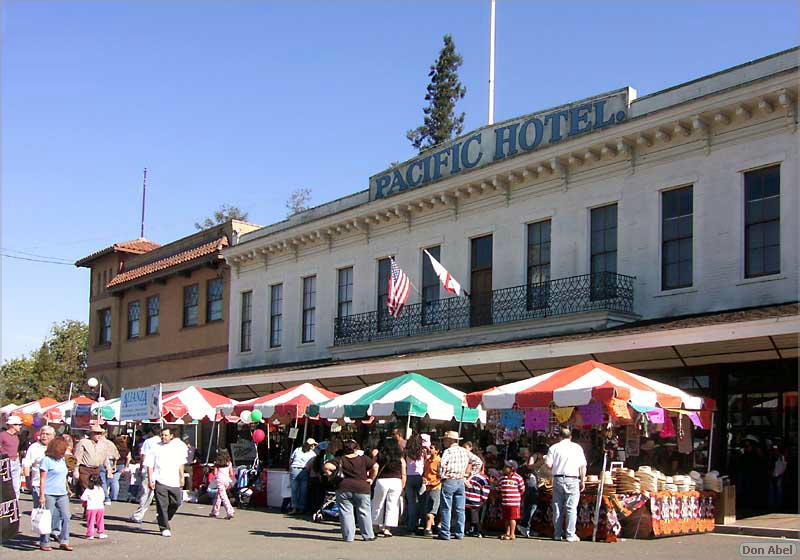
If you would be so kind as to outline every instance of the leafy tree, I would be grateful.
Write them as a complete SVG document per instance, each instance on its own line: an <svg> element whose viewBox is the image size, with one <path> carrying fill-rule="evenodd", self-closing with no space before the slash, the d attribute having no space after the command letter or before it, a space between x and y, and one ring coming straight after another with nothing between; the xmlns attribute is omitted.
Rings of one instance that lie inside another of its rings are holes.
<svg viewBox="0 0 800 560"><path fill-rule="evenodd" d="M67 320L53 325L48 337L38 349L27 356L10 360L0 366L0 399L4 402L26 402L48 396L60 400L66 400L71 382L78 387L84 386L86 379L88 336L88 326L81 321Z"/></svg>
<svg viewBox="0 0 800 560"><path fill-rule="evenodd" d="M458 78L458 69L464 61L456 51L456 47L451 35L447 34L443 37L444 45L435 64L430 67L429 75L431 79L425 96L428 106L423 109L425 116L423 125L407 132L407 137L415 148L421 152L461 134L465 117L463 112L456 116L455 107L458 100L464 98L466 90Z"/></svg>
<svg viewBox="0 0 800 560"><path fill-rule="evenodd" d="M194 225L197 230L203 230L223 223L231 219L246 221L249 214L236 206L231 206L223 204L218 210L214 211L213 216L204 218L201 222L196 222Z"/></svg>
<svg viewBox="0 0 800 560"><path fill-rule="evenodd" d="M296 189L291 193L289 198L286 203L287 217L290 217L306 210L310 208L312 190L308 188L301 188Z"/></svg>

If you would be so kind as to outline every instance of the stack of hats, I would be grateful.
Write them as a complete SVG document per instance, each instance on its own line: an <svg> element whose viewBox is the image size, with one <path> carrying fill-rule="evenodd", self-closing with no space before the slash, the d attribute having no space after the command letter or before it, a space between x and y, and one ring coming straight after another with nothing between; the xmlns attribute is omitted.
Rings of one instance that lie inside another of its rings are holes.
<svg viewBox="0 0 800 560"><path fill-rule="evenodd" d="M689 475L692 480L694 486L694 490L703 491L704 487L703 479L699 472L692 470Z"/></svg>
<svg viewBox="0 0 800 560"><path fill-rule="evenodd" d="M684 475L676 475L671 478L673 478L673 482L679 492L687 492L692 490L692 485L690 476Z"/></svg>
<svg viewBox="0 0 800 560"><path fill-rule="evenodd" d="M587 475L585 482L585 493L596 494L599 484L599 477L595 475Z"/></svg>
<svg viewBox="0 0 800 560"><path fill-rule="evenodd" d="M636 479L634 470L619 468L614 470L613 475L614 483L618 494L619 493L641 493L641 483Z"/></svg>
<svg viewBox="0 0 800 560"><path fill-rule="evenodd" d="M606 496L612 495L617 493L615 482L611 472L607 471L603 471L603 495Z"/></svg>
<svg viewBox="0 0 800 560"><path fill-rule="evenodd" d="M636 479L638 480L641 486L641 490L644 492L656 492L658 489L658 482L657 471L653 471L650 466L642 465L635 474Z"/></svg>
<svg viewBox="0 0 800 560"><path fill-rule="evenodd" d="M666 477L666 478L664 490L670 492L677 492L678 490L677 486L674 482L673 477L669 476Z"/></svg>
<svg viewBox="0 0 800 560"><path fill-rule="evenodd" d="M718 471L711 471L704 476L703 481L703 486L705 490L721 493L722 491L722 480L718 476Z"/></svg>

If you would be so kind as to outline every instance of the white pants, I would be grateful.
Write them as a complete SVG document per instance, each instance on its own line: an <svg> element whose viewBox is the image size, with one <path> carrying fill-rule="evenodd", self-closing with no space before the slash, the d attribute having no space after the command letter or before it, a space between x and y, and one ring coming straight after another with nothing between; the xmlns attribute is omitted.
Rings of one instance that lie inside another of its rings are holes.
<svg viewBox="0 0 800 560"><path fill-rule="evenodd" d="M373 524L385 527L397 527L399 523L400 512L402 496L402 481L398 478L387 478L383 479L379 479L375 482L374 495L372 501L372 516Z"/></svg>

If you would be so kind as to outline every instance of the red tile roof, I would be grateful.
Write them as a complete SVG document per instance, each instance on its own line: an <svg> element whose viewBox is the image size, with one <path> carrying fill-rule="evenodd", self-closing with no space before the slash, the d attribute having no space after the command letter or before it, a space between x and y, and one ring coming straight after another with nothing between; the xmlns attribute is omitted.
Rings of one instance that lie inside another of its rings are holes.
<svg viewBox="0 0 800 560"><path fill-rule="evenodd" d="M116 276L108 283L107 287L112 288L150 275L185 263L215 254L224 247L228 246L227 238L223 236L215 240L193 248L140 266L126 271Z"/></svg>
<svg viewBox="0 0 800 560"><path fill-rule="evenodd" d="M136 254L142 254L160 247L161 245L143 238L117 243L116 243L79 260L74 264L79 267L86 266L93 261L98 258L114 252L122 252Z"/></svg>

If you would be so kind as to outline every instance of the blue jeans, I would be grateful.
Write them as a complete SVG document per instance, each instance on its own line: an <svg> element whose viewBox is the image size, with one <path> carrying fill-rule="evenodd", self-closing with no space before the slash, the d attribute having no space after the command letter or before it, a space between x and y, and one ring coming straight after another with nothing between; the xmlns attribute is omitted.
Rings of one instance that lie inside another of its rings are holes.
<svg viewBox="0 0 800 560"><path fill-rule="evenodd" d="M109 481L107 475L106 468L101 465L99 469L99 473L101 481L101 485L103 489L105 497L105 501L109 501Z"/></svg>
<svg viewBox="0 0 800 560"><path fill-rule="evenodd" d="M117 501L119 493L120 487L120 478L122 473L124 469L124 464L118 464L115 469L113 477L110 482L110 487L109 496L111 501Z"/></svg>
<svg viewBox="0 0 800 560"><path fill-rule="evenodd" d="M450 527L453 512L455 512L456 518L456 525L453 534L457 539L463 538L465 526L465 485L463 480L453 480L447 479L442 482L440 511L441 517L440 529L438 536L442 539L449 539L451 534Z"/></svg>
<svg viewBox="0 0 800 560"><path fill-rule="evenodd" d="M53 526L52 529L54 533L58 528L60 544L68 544L69 540L69 524L70 518L69 497L67 494L61 495L46 495L45 496L46 508L51 512ZM40 535L40 546L48 546L50 539L50 533L44 535ZM60 527L55 526L57 522L60 522Z"/></svg>
<svg viewBox="0 0 800 560"><path fill-rule="evenodd" d="M336 491L336 502L339 508L339 518L342 537L345 542L351 542L355 540L356 520L363 539L370 540L374 538L372 523L371 504L371 498L369 494L363 494L346 491Z"/></svg>
<svg viewBox="0 0 800 560"><path fill-rule="evenodd" d="M299 469L295 468L290 470L291 489L292 499L292 508L301 512L305 512L308 483L308 471L302 468Z"/></svg>
<svg viewBox="0 0 800 560"><path fill-rule="evenodd" d="M578 478L553 477L553 496L552 501L554 525L554 538L559 539L563 536L564 526L564 518L566 514L566 537L571 537L575 536L577 516L577 510L580 494L580 482Z"/></svg>
<svg viewBox="0 0 800 560"><path fill-rule="evenodd" d="M421 506L424 494L421 497L419 492L422 486L422 475L407 475L405 494L407 504L406 515L406 526L409 531L415 531L419 525L419 519L422 508Z"/></svg>

